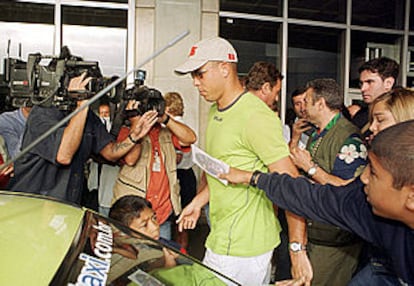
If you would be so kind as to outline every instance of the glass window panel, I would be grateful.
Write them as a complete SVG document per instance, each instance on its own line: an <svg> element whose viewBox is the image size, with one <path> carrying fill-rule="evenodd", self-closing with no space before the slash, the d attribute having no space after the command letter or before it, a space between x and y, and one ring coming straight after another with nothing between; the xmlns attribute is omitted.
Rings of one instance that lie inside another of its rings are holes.
<svg viewBox="0 0 414 286"><path fill-rule="evenodd" d="M332 0L328 1L324 0L309 0L305 1L301 0L289 0L288 8L288 12L289 18L307 19L321 21L336 22L345 23L346 7L346 1L340 0Z"/></svg>
<svg viewBox="0 0 414 286"><path fill-rule="evenodd" d="M231 11L235 12L255 14L277 16L282 16L282 0L254 0L256 1L250 0L220 0L220 11Z"/></svg>
<svg viewBox="0 0 414 286"><path fill-rule="evenodd" d="M373 58L384 56L394 59L399 63L400 61L400 53L401 49L400 42L402 36L359 31L351 31L351 55L350 78L349 88L359 88L359 75L358 70L361 65L366 61Z"/></svg>
<svg viewBox="0 0 414 286"><path fill-rule="evenodd" d="M37 23L41 23L54 24L54 5L39 4L29 3L25 3L14 1L2 1L0 4L0 21L11 22L22 22Z"/></svg>
<svg viewBox="0 0 414 286"><path fill-rule="evenodd" d="M127 10L112 9L94 8L83 7L69 6L62 6L62 23L65 24L75 25L94 26L99 26L116 27L127 28Z"/></svg>
<svg viewBox="0 0 414 286"><path fill-rule="evenodd" d="M405 0L397 0L393 1L383 0L371 0L367 1L352 1L352 25L357 25L377 27L387 28L394 29L403 29L404 25L404 20Z"/></svg>
<svg viewBox="0 0 414 286"><path fill-rule="evenodd" d="M93 61L99 61L99 65L102 71L105 76L120 75L125 73L126 61L126 39L127 33L126 29L117 28L95 27L89 26L63 25L63 45L67 45L73 55L82 57L84 60Z"/></svg>
<svg viewBox="0 0 414 286"><path fill-rule="evenodd" d="M410 18L409 22L409 26L411 31L414 31L414 1L412 0L411 0L410 5L410 14L409 18Z"/></svg>
<svg viewBox="0 0 414 286"><path fill-rule="evenodd" d="M240 75L245 75L253 64L258 61L267 61L272 62L279 66L280 60L280 24L274 22L229 18L222 17L220 20L220 36L229 40L238 52L239 62L239 71Z"/></svg>
<svg viewBox="0 0 414 286"><path fill-rule="evenodd" d="M53 40L54 26L45 24L17 23L0 22L0 45L0 73L3 73L4 69L3 64L4 64L3 60L7 55L7 49L9 39L10 41L10 57L17 58L21 57L22 60L27 61L28 54L39 52L44 55L53 55ZM21 45L21 50L19 53L19 45Z"/></svg>
<svg viewBox="0 0 414 286"><path fill-rule="evenodd" d="M80 56L85 60L98 61L101 69L105 76L118 75L125 73L126 62L127 10L106 9L82 7L69 7L65 6L62 10L62 19L63 27L62 31L63 45L67 45L73 55Z"/></svg>
<svg viewBox="0 0 414 286"><path fill-rule="evenodd" d="M341 52L343 34L343 30L326 28L297 25L289 25L288 32L288 56L287 93L288 95L287 104L291 106L290 94L296 89L305 85L310 80L318 78L334 78L341 86L341 60L343 56Z"/></svg>

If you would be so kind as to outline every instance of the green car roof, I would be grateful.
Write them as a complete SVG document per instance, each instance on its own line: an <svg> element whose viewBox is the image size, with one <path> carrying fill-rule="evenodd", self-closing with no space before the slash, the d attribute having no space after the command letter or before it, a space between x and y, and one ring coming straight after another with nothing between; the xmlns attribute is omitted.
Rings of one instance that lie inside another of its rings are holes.
<svg viewBox="0 0 414 286"><path fill-rule="evenodd" d="M78 207L48 199L31 195L12 192L0 191L0 251L1 255L0 266L3 270L0 276L0 285L48 285L66 254L76 234L85 211Z"/></svg>

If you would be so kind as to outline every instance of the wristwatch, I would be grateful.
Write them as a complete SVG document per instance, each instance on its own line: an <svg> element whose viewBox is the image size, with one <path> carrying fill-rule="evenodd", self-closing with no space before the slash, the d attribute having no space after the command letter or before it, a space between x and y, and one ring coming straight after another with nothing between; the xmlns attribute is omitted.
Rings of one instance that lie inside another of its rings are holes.
<svg viewBox="0 0 414 286"><path fill-rule="evenodd" d="M290 243L289 244L289 250L293 252L298 252L304 250L306 250L306 246L301 244L302 243L296 242L292 242Z"/></svg>
<svg viewBox="0 0 414 286"><path fill-rule="evenodd" d="M316 173L318 165L315 163L314 163L312 167L307 171L307 173L309 177L313 177Z"/></svg>

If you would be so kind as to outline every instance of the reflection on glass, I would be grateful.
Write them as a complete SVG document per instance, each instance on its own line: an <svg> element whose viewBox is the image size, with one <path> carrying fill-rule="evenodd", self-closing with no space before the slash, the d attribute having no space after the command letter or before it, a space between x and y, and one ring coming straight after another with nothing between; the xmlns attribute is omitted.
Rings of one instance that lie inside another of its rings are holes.
<svg viewBox="0 0 414 286"><path fill-rule="evenodd" d="M0 21L9 22L15 22L38 23L53 24L54 20L54 5L45 4L29 3L22 2L18 1L0 1Z"/></svg>
<svg viewBox="0 0 414 286"><path fill-rule="evenodd" d="M245 0L220 0L220 11L230 11L235 12L257 14L264 15L281 16L283 11L282 6L282 0L263 0L259 1Z"/></svg>
<svg viewBox="0 0 414 286"><path fill-rule="evenodd" d="M62 8L62 23L70 25L95 26L123 28L127 28L127 10L118 9L96 8L87 7L69 6L64 5ZM101 3L104 5L106 3Z"/></svg>
<svg viewBox="0 0 414 286"><path fill-rule="evenodd" d="M409 29L412 31L414 31L414 1L411 1L410 9L409 24Z"/></svg>
<svg viewBox="0 0 414 286"><path fill-rule="evenodd" d="M333 0L329 1L323 0L316 0L298 1L290 0L288 6L288 14L290 18L308 19L312 20L344 23L346 18L345 16L346 12L346 1L340 0Z"/></svg>
<svg viewBox="0 0 414 286"><path fill-rule="evenodd" d="M377 57L383 56L391 58L395 60L399 63L400 61L400 51L401 47L399 43L402 36L389 34L384 34L359 31L351 31L351 54L350 77L349 87L354 88L359 88L359 76L358 69L364 62Z"/></svg>
<svg viewBox="0 0 414 286"><path fill-rule="evenodd" d="M0 73L3 73L3 60L7 55L8 40L11 40L10 51L10 57L19 58L19 44L21 44L21 56L24 61L27 61L28 54L40 52L45 55L52 55L53 51L53 37L54 29L53 25L41 24L19 23L0 22L0 64Z"/></svg>
<svg viewBox="0 0 414 286"><path fill-rule="evenodd" d="M287 84L288 88L287 93L289 95L296 89L305 85L307 81L319 78L332 78L336 80L341 84L341 77L340 72L342 52L342 30L324 28L296 25L289 25L288 50L288 72L287 76L288 80ZM290 98L286 101L290 103Z"/></svg>
<svg viewBox="0 0 414 286"><path fill-rule="evenodd" d="M394 29L403 29L404 25L404 20L405 0L397 0L393 1L381 0L374 1L352 1L352 25L359 25L366 26L387 28Z"/></svg>
<svg viewBox="0 0 414 286"><path fill-rule="evenodd" d="M279 66L280 58L280 35L280 24L273 22L252 20L228 18L226 17L220 17L220 36L227 39L232 43L238 54L239 60L238 70L241 75L246 75L252 65L258 61L265 61L272 62Z"/></svg>
<svg viewBox="0 0 414 286"><path fill-rule="evenodd" d="M167 285L193 285L222 286L227 285L222 281L231 282L218 273L214 273L204 265L190 257L186 256L167 246L140 233L134 231L114 221L91 212L87 211L71 247L55 275L51 284L56 285L79 285L85 283L92 285L112 285L116 286L135 285L152 285L156 286ZM174 266L166 267L164 248L176 253L176 262Z"/></svg>
<svg viewBox="0 0 414 286"><path fill-rule="evenodd" d="M102 71L105 76L120 75L125 73L126 57L126 41L127 33L126 29L101 27L93 27L70 25L63 25L63 44L68 46L72 54L81 57L85 60L99 61L99 65Z"/></svg>

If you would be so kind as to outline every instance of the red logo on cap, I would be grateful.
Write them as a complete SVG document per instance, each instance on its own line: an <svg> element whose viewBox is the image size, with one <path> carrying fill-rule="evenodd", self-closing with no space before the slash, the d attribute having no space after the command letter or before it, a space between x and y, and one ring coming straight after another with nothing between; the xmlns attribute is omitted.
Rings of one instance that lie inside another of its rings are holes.
<svg viewBox="0 0 414 286"><path fill-rule="evenodd" d="M228 59L231 60L235 60L235 55L234 54L230 54L229 52L228 57Z"/></svg>
<svg viewBox="0 0 414 286"><path fill-rule="evenodd" d="M190 51L189 56L190 57L195 55L196 51L196 50L198 47L197 46L193 46Z"/></svg>

